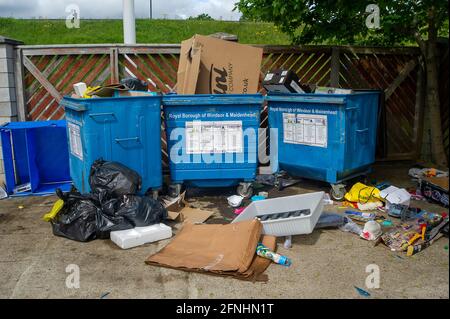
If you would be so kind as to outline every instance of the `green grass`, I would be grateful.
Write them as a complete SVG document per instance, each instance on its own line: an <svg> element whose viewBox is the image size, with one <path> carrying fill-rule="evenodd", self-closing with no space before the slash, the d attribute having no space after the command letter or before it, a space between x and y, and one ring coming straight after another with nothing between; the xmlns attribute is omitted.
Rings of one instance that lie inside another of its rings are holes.
<svg viewBox="0 0 450 319"><path fill-rule="evenodd" d="M271 23L215 21L177 20L153 20L137 19L136 24L136 39L138 43L179 43L195 34L201 34L206 35L217 32L225 32L237 35L240 43L281 45L290 43L289 37L281 32ZM81 20L79 29L67 29L64 20L48 20L26 19L0 18L0 35L22 41L26 44L71 44L104 43L123 43L122 20Z"/></svg>

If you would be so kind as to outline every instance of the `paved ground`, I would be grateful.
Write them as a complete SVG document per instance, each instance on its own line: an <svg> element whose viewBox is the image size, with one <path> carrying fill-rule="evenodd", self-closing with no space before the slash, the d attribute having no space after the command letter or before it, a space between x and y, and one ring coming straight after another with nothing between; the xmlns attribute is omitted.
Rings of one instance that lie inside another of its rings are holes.
<svg viewBox="0 0 450 319"><path fill-rule="evenodd" d="M371 292L371 298L449 298L449 271L448 238L443 238L427 249L413 257L399 256L383 246L373 247L372 243L363 240L354 235L335 230L314 231L311 235L294 237L293 248L287 250L282 247L282 240L278 244L278 251L292 258L293 264L289 269L273 263L267 270L270 280L266 283L252 283L231 279L167 269L145 265L145 258L162 248L168 241L145 245L129 250L121 250L108 240L98 240L88 243L80 243L53 236L49 225L40 218L52 205L55 197L35 197L20 199L8 199L0 201L0 298L99 298L107 293L107 298L362 298L355 291L354 286L362 287ZM225 197L212 193L191 192L188 197L194 206L207 207L215 212L209 223L224 223L234 216L231 209L227 207ZM376 167L372 178L389 181L399 186L411 186L407 173L408 165L383 164ZM305 182L281 192L271 191L271 197L296 193L302 193L322 189L327 190L326 185L312 182ZM381 272L380 289L365 288L366 266L370 264L377 264ZM71 264L80 266L80 289L70 289L66 288L66 267ZM446 211L440 207L422 202L413 202L414 206L423 207L435 212Z"/></svg>

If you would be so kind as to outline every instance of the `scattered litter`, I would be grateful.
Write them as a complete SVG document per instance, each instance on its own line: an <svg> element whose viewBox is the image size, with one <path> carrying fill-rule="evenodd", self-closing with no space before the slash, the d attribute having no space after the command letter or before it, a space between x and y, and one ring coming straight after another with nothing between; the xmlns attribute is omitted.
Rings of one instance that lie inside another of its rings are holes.
<svg viewBox="0 0 450 319"><path fill-rule="evenodd" d="M351 188L345 195L345 199L350 202L357 203L367 203L371 201L377 201L381 199L380 192L377 188L365 185L365 184L359 182L354 184Z"/></svg>
<svg viewBox="0 0 450 319"><path fill-rule="evenodd" d="M110 231L115 231L147 226L159 223L167 218L167 211L160 202L147 196L138 196L133 194L139 190L141 179L139 174L125 166L116 162L107 162L98 160L91 166L90 184L92 193L82 194L74 190L70 192L64 193L58 188L56 194L63 203L61 208L61 202L57 202L50 213L43 218L51 222L54 235L84 242L93 240L98 238L103 239L110 238Z"/></svg>
<svg viewBox="0 0 450 319"><path fill-rule="evenodd" d="M64 206L64 202L62 199L58 199L54 204L50 212L44 215L43 218L44 221L49 222L52 220L53 220L63 207Z"/></svg>
<svg viewBox="0 0 450 319"><path fill-rule="evenodd" d="M3 199L8 197L8 195L4 188L0 185L0 199Z"/></svg>
<svg viewBox="0 0 450 319"><path fill-rule="evenodd" d="M345 224L338 228L343 231L348 232L354 233L358 235L361 235L362 232L362 228L350 219L351 218L345 217Z"/></svg>
<svg viewBox="0 0 450 319"><path fill-rule="evenodd" d="M332 213L325 213L324 211L320 217L315 227L315 229L340 227L344 225L345 221L345 217L341 215Z"/></svg>
<svg viewBox="0 0 450 319"><path fill-rule="evenodd" d="M246 207L242 207L235 209L234 212L237 216L238 215L242 213L244 211Z"/></svg>
<svg viewBox="0 0 450 319"><path fill-rule="evenodd" d="M291 265L291 261L288 257L275 253L261 243L258 243L256 250L257 255L271 260L278 264L288 267Z"/></svg>
<svg viewBox="0 0 450 319"><path fill-rule="evenodd" d="M265 198L268 198L268 194L269 196L268 192L262 191L258 193L258 196L261 196Z"/></svg>
<svg viewBox="0 0 450 319"><path fill-rule="evenodd" d="M233 195L227 198L227 200L229 205L233 207L239 207L241 204L244 198L245 197L237 195Z"/></svg>
<svg viewBox="0 0 450 319"><path fill-rule="evenodd" d="M189 205L185 200L185 192L184 192L175 198L162 198L164 205L168 212L168 219L173 221L180 222L188 222L196 224L202 223L204 222L213 215L213 212L191 207Z"/></svg>
<svg viewBox="0 0 450 319"><path fill-rule="evenodd" d="M266 197L258 195L255 195L251 197L251 201L258 201L265 200L266 198Z"/></svg>
<svg viewBox="0 0 450 319"><path fill-rule="evenodd" d="M26 207L22 205L20 205L19 204L18 209L23 209Z"/></svg>
<svg viewBox="0 0 450 319"><path fill-rule="evenodd" d="M408 175L414 178L432 177L447 177L449 176L448 172L443 171L433 168L412 168L408 171Z"/></svg>
<svg viewBox="0 0 450 319"><path fill-rule="evenodd" d="M370 293L363 289L356 286L354 286L354 287L358 293L360 295L364 297L370 297L371 295Z"/></svg>
<svg viewBox="0 0 450 319"><path fill-rule="evenodd" d="M403 188L399 188L395 186L390 186L382 190L379 195L385 200L386 204L386 208L389 209L390 205L393 204L400 204L405 206L409 206L410 204L411 195L410 194L407 190Z"/></svg>
<svg viewBox="0 0 450 319"><path fill-rule="evenodd" d="M380 224L375 221L367 221L360 236L361 237L367 240L374 241L378 239L382 234L382 232Z"/></svg>
<svg viewBox="0 0 450 319"><path fill-rule="evenodd" d="M283 246L285 249L289 249L292 248L292 236L286 236L285 239Z"/></svg>
<svg viewBox="0 0 450 319"><path fill-rule="evenodd" d="M106 299L107 297L110 293L111 292L107 292L103 293L100 297L100 299Z"/></svg>
<svg viewBox="0 0 450 319"><path fill-rule="evenodd" d="M333 201L328 193L325 193L324 195L323 202L324 200L324 205L333 205L334 203L334 201Z"/></svg>
<svg viewBox="0 0 450 319"><path fill-rule="evenodd" d="M132 229L117 231L112 231L110 234L110 239L118 246L123 249L127 249L139 246L148 243L154 242L172 237L172 231L170 227L161 223L145 227L137 227Z"/></svg>
<svg viewBox="0 0 450 319"><path fill-rule="evenodd" d="M445 245L444 248L446 250L448 250L448 245Z"/></svg>

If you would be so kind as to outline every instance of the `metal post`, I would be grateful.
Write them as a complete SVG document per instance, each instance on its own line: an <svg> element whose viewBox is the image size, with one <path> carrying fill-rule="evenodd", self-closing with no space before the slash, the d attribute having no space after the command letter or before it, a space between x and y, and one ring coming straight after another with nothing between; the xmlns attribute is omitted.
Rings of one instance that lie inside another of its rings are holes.
<svg viewBox="0 0 450 319"><path fill-rule="evenodd" d="M149 0L149 15L151 21L152 19L152 0Z"/></svg>
<svg viewBox="0 0 450 319"><path fill-rule="evenodd" d="M123 0L123 23L124 39L124 43L127 44L136 44L135 25L134 0Z"/></svg>

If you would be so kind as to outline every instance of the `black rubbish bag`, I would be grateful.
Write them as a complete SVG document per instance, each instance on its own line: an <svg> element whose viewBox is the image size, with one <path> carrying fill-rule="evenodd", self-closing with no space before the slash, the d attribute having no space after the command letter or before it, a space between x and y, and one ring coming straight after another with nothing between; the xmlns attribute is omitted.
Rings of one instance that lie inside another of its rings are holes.
<svg viewBox="0 0 450 319"><path fill-rule="evenodd" d="M137 79L138 78L128 77L130 78L125 78L120 81L120 84L122 84L126 86L129 90L138 91L148 91L148 83L144 81Z"/></svg>
<svg viewBox="0 0 450 319"><path fill-rule="evenodd" d="M115 213L120 204L120 200L114 198L108 200L101 204L101 208L100 212L97 216L97 238L102 239L106 239L110 238L110 232L113 231L123 230L130 229L135 227L133 223L125 216Z"/></svg>
<svg viewBox="0 0 450 319"><path fill-rule="evenodd" d="M151 225L159 223L167 218L167 211L163 205L158 201L152 198L146 196L142 197L134 195L124 195L117 204L115 215L124 217L131 223L136 227L142 227Z"/></svg>
<svg viewBox="0 0 450 319"><path fill-rule="evenodd" d="M82 195L76 192L64 194L64 197L59 197L64 200L64 205L59 213L51 223L52 225L53 234L59 236L82 242L90 241L96 238L97 226L97 217L100 213L100 210L96 201L91 195ZM60 190L59 193L58 195L63 194Z"/></svg>
<svg viewBox="0 0 450 319"><path fill-rule="evenodd" d="M133 170L117 162L110 162L99 159L93 163L90 170L89 182L92 194L97 194L101 199L110 198L116 198L124 195L137 193L140 189L142 184L142 180L139 174Z"/></svg>

